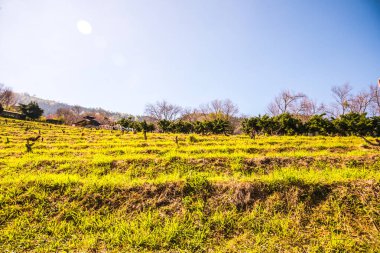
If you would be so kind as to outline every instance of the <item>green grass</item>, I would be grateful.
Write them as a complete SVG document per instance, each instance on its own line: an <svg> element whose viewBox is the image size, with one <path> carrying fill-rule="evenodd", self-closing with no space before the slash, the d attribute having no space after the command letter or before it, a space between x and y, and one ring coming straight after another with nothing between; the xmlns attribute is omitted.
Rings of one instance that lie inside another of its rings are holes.
<svg viewBox="0 0 380 253"><path fill-rule="evenodd" d="M146 142L142 134L122 133L117 131L84 129L66 126L57 126L34 122L0 119L0 251L27 252L260 252L380 252L380 152L367 146L359 137L267 137L261 136L255 140L243 135L231 136L215 136L179 135L179 147L176 146L174 134L149 134ZM43 139L36 142L31 153L26 152L26 138L37 136L39 130Z"/></svg>

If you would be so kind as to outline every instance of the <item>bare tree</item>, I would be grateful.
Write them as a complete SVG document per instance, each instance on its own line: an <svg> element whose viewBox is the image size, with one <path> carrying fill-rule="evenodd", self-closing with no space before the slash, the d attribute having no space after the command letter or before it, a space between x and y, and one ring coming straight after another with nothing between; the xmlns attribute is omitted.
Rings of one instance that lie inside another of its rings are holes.
<svg viewBox="0 0 380 253"><path fill-rule="evenodd" d="M275 116L281 114L280 110L276 103L275 102L271 102L268 106L267 109L268 113L273 116Z"/></svg>
<svg viewBox="0 0 380 253"><path fill-rule="evenodd" d="M216 99L207 104L203 105L200 106L200 111L203 115L205 117L214 119L217 118L221 118L221 117L227 120L229 120L234 117L238 114L239 110L238 106L231 101L230 99L220 100Z"/></svg>
<svg viewBox="0 0 380 253"><path fill-rule="evenodd" d="M285 90L280 93L277 97L275 97L274 101L269 104L267 109L270 114L274 116L277 115L288 112L289 113L294 113L297 109L296 102L301 99L306 97L306 95L302 93L294 93L288 90Z"/></svg>
<svg viewBox="0 0 380 253"><path fill-rule="evenodd" d="M344 84L340 86L335 86L331 89L335 101L336 102L332 104L330 111L330 113L337 117L337 116L346 114L350 109L350 103L352 87L347 83Z"/></svg>
<svg viewBox="0 0 380 253"><path fill-rule="evenodd" d="M320 114L325 112L325 109L323 104L319 104L314 100L311 99L306 96L299 100L299 101L295 106L294 104L293 109L292 113L295 114L302 116L307 118L317 114Z"/></svg>
<svg viewBox="0 0 380 253"><path fill-rule="evenodd" d="M227 119L228 120L233 117L234 117L239 113L239 109L237 105L233 103L230 99L225 99L223 102L222 106L222 110L225 115Z"/></svg>
<svg viewBox="0 0 380 253"><path fill-rule="evenodd" d="M358 94L351 97L349 101L349 105L351 113L352 112L360 113L364 113L368 112L368 110L372 102L373 98L371 92L367 92L363 91Z"/></svg>
<svg viewBox="0 0 380 253"><path fill-rule="evenodd" d="M370 108L372 112L373 115L379 115L380 113L380 78L378 81L378 85L372 85L370 86L371 102Z"/></svg>
<svg viewBox="0 0 380 253"><path fill-rule="evenodd" d="M163 120L161 119L169 120L173 120L177 118L180 114L182 110L183 109L179 106L170 104L166 101L165 100L161 101L158 101L154 104L147 104L145 108L145 113L149 116L157 120Z"/></svg>
<svg viewBox="0 0 380 253"><path fill-rule="evenodd" d="M6 87L2 84L0 84L0 104L2 104L4 108L8 108L15 105L16 101L16 97L14 93L11 89L12 88Z"/></svg>
<svg viewBox="0 0 380 253"><path fill-rule="evenodd" d="M79 120L79 116L77 115L71 110L67 108L59 108L58 110L57 108L56 115L57 117L63 119L65 123L70 125L74 123Z"/></svg>
<svg viewBox="0 0 380 253"><path fill-rule="evenodd" d="M193 108L184 108L181 113L181 119L185 121L196 122L194 121L201 120L204 115L197 109Z"/></svg>
<svg viewBox="0 0 380 253"><path fill-rule="evenodd" d="M82 108L78 105L73 105L75 106L71 107L71 111L76 115L79 116L82 112Z"/></svg>

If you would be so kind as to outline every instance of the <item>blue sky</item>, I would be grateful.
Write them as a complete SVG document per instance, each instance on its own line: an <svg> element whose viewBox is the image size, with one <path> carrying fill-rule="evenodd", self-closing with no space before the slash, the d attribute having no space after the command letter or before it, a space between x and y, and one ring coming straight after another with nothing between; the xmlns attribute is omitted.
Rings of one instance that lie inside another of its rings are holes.
<svg viewBox="0 0 380 253"><path fill-rule="evenodd" d="M137 0L133 1L117 0L69 0L63 1L41 0L0 0L0 82L11 87L16 91L63 102L135 114L142 114L147 103L165 99L172 103L188 107L195 107L215 99L229 98L239 106L241 113L249 115L264 113L269 102L283 89L303 92L320 102L331 101L330 87L348 82L358 91L376 82L380 75L380 0L275 0L185 0ZM84 34L78 30L77 23L81 20L87 21L92 27L91 34Z"/></svg>

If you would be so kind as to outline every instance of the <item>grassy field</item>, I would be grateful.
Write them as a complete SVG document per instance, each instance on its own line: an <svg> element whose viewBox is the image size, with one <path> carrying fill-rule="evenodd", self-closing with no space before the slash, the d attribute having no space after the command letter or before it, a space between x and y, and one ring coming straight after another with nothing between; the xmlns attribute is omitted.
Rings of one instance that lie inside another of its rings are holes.
<svg viewBox="0 0 380 253"><path fill-rule="evenodd" d="M179 143L175 143L175 134L149 134L146 142L142 134L122 133L118 131L85 129L65 126L59 126L0 118L0 251L27 252L241 252L380 252L380 151L367 146L359 137L259 137L255 141L244 135L222 136L178 135ZM26 138L38 136L39 131L43 139L37 141L30 152L26 152Z"/></svg>

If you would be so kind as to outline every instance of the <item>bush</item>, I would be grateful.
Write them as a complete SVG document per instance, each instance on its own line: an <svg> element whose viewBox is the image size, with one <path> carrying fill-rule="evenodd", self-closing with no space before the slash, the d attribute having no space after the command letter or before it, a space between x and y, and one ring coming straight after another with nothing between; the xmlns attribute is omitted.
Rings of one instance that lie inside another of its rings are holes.
<svg viewBox="0 0 380 253"><path fill-rule="evenodd" d="M329 119L325 117L325 114L317 115L312 116L309 120L304 123L302 121L287 113L272 117L266 115L262 116L249 118L242 121L242 125L243 131L247 134L252 134L252 132L258 133L259 132L271 135L275 134L286 135L290 135L310 133L314 134L327 135L337 134L343 136L355 135L362 136L369 135L376 136L380 136L380 117L375 117L367 118L365 113L362 114L350 112L335 119L333 118Z"/></svg>
<svg viewBox="0 0 380 253"><path fill-rule="evenodd" d="M247 134L251 134L253 132L257 133L261 131L260 122L260 115L259 117L245 118L242 122L242 126L243 132Z"/></svg>
<svg viewBox="0 0 380 253"><path fill-rule="evenodd" d="M193 124L190 122L179 120L181 121L173 122L171 124L171 131L175 133L183 133L187 134L191 132L193 132Z"/></svg>
<svg viewBox="0 0 380 253"><path fill-rule="evenodd" d="M371 120L367 118L365 112L364 114L354 113L347 113L349 114L342 115L338 118L332 121L338 134L346 136L351 135L367 135L374 131L372 129L372 124Z"/></svg>
<svg viewBox="0 0 380 253"><path fill-rule="evenodd" d="M293 116L288 113L284 113L274 117L274 120L278 128L277 127L276 133L282 135L292 135L301 134L303 131L303 126L302 122L298 119L293 117Z"/></svg>
<svg viewBox="0 0 380 253"><path fill-rule="evenodd" d="M158 127L160 131L165 133L166 132L170 132L171 130L171 122L168 120L162 119L164 120L159 120L157 126L158 124Z"/></svg>
<svg viewBox="0 0 380 253"><path fill-rule="evenodd" d="M322 114L320 115L313 115L305 124L306 131L309 133L323 135L327 135L335 132L334 130L334 126L330 120L324 117L326 115Z"/></svg>
<svg viewBox="0 0 380 253"><path fill-rule="evenodd" d="M148 123L144 120L145 121L139 122L139 123L142 130L142 131L149 132L153 132L155 129L155 127L153 123Z"/></svg>
<svg viewBox="0 0 380 253"><path fill-rule="evenodd" d="M19 107L20 112L25 116L30 119L34 119L33 120L37 119L41 117L43 113L43 111L36 102L31 102L28 104L20 104Z"/></svg>
<svg viewBox="0 0 380 253"><path fill-rule="evenodd" d="M370 135L375 136L380 136L380 116L374 116L370 118L371 122L371 128Z"/></svg>
<svg viewBox="0 0 380 253"><path fill-rule="evenodd" d="M131 128L135 130L137 132L145 131L148 132L153 132L155 129L155 127L153 123L147 123L145 120L141 122L134 120L132 116L131 116L127 118L123 118L117 122L117 123L126 128Z"/></svg>
<svg viewBox="0 0 380 253"><path fill-rule="evenodd" d="M135 122L132 116L128 116L130 117L120 119L117 123L126 128L133 128Z"/></svg>

